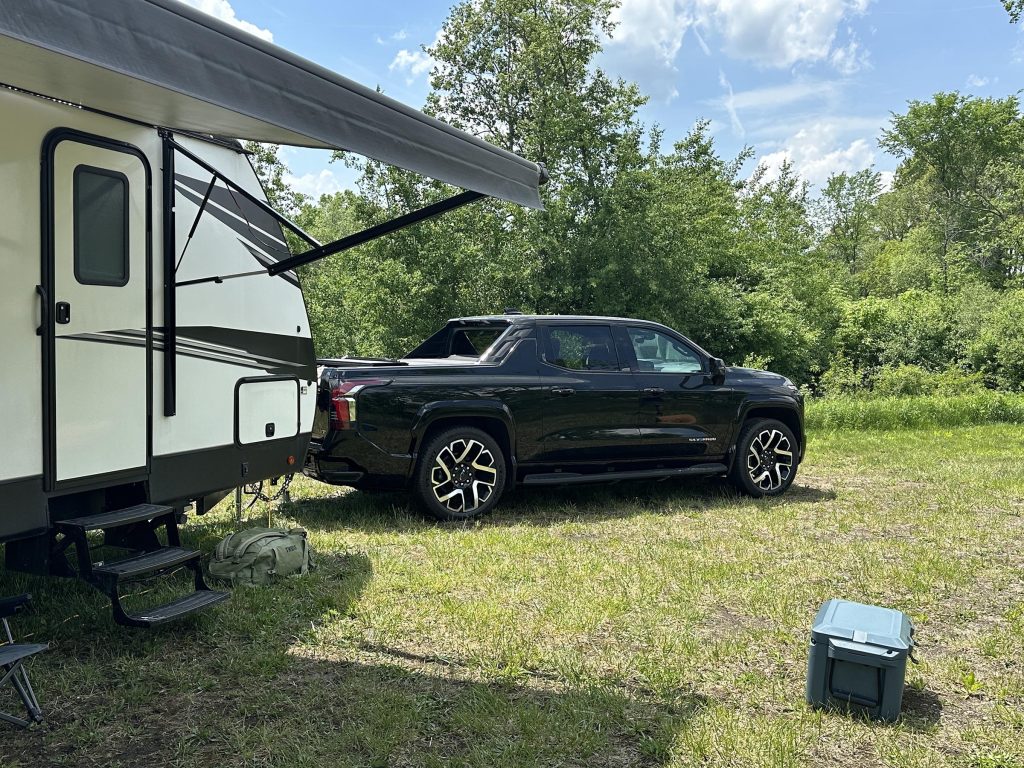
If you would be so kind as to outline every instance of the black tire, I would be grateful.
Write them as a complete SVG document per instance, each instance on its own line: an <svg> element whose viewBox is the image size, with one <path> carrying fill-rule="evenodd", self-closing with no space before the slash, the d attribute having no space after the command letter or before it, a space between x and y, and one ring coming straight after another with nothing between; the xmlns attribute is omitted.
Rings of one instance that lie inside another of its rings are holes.
<svg viewBox="0 0 1024 768"><path fill-rule="evenodd" d="M498 444L490 435L474 427L462 426L446 430L432 437L420 454L413 485L413 494L416 501L426 512L437 519L447 521L466 520L485 514L494 508L505 490L506 478L505 458Z"/></svg>
<svg viewBox="0 0 1024 768"><path fill-rule="evenodd" d="M798 468L799 444L791 429L782 422L772 419L753 419L743 425L736 446L736 453L729 476L730 482L744 493L754 497L777 496L787 491L796 476Z"/></svg>

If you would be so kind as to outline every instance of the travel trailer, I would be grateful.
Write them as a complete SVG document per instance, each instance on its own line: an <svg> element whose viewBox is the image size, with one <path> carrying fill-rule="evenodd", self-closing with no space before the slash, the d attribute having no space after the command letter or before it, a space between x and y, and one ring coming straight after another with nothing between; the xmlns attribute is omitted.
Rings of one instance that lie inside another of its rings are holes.
<svg viewBox="0 0 1024 768"><path fill-rule="evenodd" d="M297 267L488 195L537 208L544 169L173 0L21 0L0 5L0 432L0 536L9 569L82 577L111 596L115 621L140 627L162 623L220 601L225 595L205 587L197 553L181 548L177 526L189 504L202 511L229 489L301 469L315 411L316 360ZM449 199L334 243L320 244L271 208L240 139L350 151L429 176L465 190ZM184 567L194 571L196 592L164 605L129 614L119 600L123 583ZM96 562L89 551L100 530L106 543L132 551L126 559ZM285 230L305 246L290 250Z"/></svg>

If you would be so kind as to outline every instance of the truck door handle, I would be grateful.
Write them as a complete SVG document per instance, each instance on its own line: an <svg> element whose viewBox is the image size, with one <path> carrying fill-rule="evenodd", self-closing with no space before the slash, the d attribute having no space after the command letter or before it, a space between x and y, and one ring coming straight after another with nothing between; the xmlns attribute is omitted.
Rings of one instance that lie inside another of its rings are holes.
<svg viewBox="0 0 1024 768"><path fill-rule="evenodd" d="M566 387L555 387L551 390L553 394L559 395L565 397L575 394L575 389Z"/></svg>
<svg viewBox="0 0 1024 768"><path fill-rule="evenodd" d="M660 387L650 387L643 389L643 393L650 396L660 396L665 394L666 390Z"/></svg>
<svg viewBox="0 0 1024 768"><path fill-rule="evenodd" d="M55 309L55 321L59 324L66 324L70 323L71 317L71 305L67 302L57 302Z"/></svg>

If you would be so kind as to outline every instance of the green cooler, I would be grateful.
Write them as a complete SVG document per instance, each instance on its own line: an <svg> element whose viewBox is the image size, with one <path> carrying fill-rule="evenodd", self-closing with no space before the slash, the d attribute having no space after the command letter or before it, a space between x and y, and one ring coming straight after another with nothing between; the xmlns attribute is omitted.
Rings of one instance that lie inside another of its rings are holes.
<svg viewBox="0 0 1024 768"><path fill-rule="evenodd" d="M839 707L885 721L895 721L900 714L907 661L913 647L913 627L908 617L901 611L832 598L819 609L812 628L806 694L807 702L815 707Z"/></svg>

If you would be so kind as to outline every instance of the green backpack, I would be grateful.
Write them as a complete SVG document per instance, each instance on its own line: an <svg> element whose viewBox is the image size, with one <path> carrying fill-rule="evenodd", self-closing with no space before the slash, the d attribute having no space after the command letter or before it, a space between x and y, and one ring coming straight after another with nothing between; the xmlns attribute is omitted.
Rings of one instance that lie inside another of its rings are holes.
<svg viewBox="0 0 1024 768"><path fill-rule="evenodd" d="M306 574L313 566L306 531L300 527L289 530L257 527L229 535L218 544L209 564L209 572L212 577L226 581L230 581L232 585L264 585L274 578L297 574Z"/></svg>

